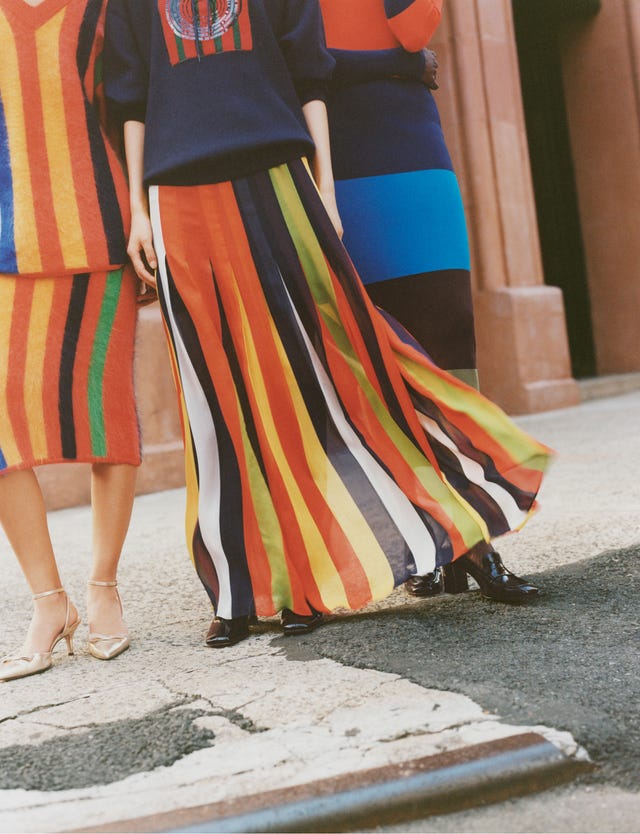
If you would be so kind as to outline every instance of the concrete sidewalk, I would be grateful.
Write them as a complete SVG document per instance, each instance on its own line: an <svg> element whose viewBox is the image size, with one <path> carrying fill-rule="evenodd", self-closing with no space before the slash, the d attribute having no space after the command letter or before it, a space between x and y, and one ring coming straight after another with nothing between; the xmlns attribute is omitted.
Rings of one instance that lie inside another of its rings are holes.
<svg viewBox="0 0 640 834"><path fill-rule="evenodd" d="M464 695L425 688L398 675L305 656L305 637L284 641L275 621L263 623L251 639L228 651L207 650L202 641L211 616L204 594L186 556L182 537L183 493L177 490L138 498L122 570L121 589L133 638L131 650L111 663L96 662L82 648L83 629L78 633L80 650L74 659L57 652L54 669L42 675L0 686L0 832L86 830L102 825L165 813L406 762L535 729L571 758L585 755L569 734L549 726L532 728L506 724ZM543 512L520 535L507 538L499 547L510 567L526 575L557 564L566 564L638 541L640 446L636 438L640 417L639 392L519 421L560 453L542 495ZM51 529L71 596L82 605L89 557L89 512L83 508L51 514ZM7 544L1 540L0 556L6 591L0 649L2 655L20 644L29 611L29 595ZM429 605L398 592L375 609ZM329 628L340 639L338 621ZM357 660L359 645L348 647Z"/></svg>

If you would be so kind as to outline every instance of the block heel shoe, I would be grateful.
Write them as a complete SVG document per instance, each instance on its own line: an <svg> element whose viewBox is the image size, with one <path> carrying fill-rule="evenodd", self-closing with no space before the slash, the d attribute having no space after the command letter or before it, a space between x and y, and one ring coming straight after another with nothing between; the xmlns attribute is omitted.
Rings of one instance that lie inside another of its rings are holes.
<svg viewBox="0 0 640 834"><path fill-rule="evenodd" d="M215 617L211 624L205 639L206 645L211 648L223 648L232 646L249 637L250 633L249 626L256 623L255 617L251 616L240 616L227 619L220 617Z"/></svg>
<svg viewBox="0 0 640 834"><path fill-rule="evenodd" d="M503 563L499 553L492 551L478 555L471 551L445 567L444 592L455 594L465 592L468 588L468 576L472 577L477 583L483 596L502 602L515 603L530 599L539 593L539 589L531 583L516 576Z"/></svg>
<svg viewBox="0 0 640 834"><path fill-rule="evenodd" d="M408 594L415 597L425 598L440 595L445 589L445 579L446 575L443 568L437 567L434 571L423 575L416 575L412 576L404 583L404 587Z"/></svg>
<svg viewBox="0 0 640 834"><path fill-rule="evenodd" d="M309 615L300 615L285 607L281 613L281 623L284 636L295 636L309 633L318 627L323 621L323 614L311 608L312 613Z"/></svg>
<svg viewBox="0 0 640 834"><path fill-rule="evenodd" d="M461 558L443 568L444 578L444 592L450 594L457 594L469 591L469 585L467 572L463 564L460 564Z"/></svg>

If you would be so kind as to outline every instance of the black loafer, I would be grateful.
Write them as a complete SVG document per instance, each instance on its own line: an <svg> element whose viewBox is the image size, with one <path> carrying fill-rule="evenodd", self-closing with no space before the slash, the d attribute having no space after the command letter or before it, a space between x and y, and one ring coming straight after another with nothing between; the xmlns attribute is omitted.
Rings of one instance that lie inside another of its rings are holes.
<svg viewBox="0 0 640 834"><path fill-rule="evenodd" d="M444 575L441 568L436 568L435 571L422 575L415 575L405 582L404 587L408 594L417 597L431 597L443 593L444 589Z"/></svg>
<svg viewBox="0 0 640 834"><path fill-rule="evenodd" d="M323 614L312 609L312 615L300 615L286 608L281 611L281 622L285 636L291 636L305 634L311 632L321 624L323 620Z"/></svg>
<svg viewBox="0 0 640 834"><path fill-rule="evenodd" d="M503 602L521 602L536 596L540 590L534 585L526 580L520 578L507 569L503 563L499 553L493 551L479 555L471 551L446 567L445 590L456 593L467 589L466 574L470 575L478 584L482 594L486 597Z"/></svg>
<svg viewBox="0 0 640 834"><path fill-rule="evenodd" d="M231 646L245 639L249 636L249 616L235 617L237 618L227 619L217 617L213 619L205 640L207 646L215 648L221 648Z"/></svg>

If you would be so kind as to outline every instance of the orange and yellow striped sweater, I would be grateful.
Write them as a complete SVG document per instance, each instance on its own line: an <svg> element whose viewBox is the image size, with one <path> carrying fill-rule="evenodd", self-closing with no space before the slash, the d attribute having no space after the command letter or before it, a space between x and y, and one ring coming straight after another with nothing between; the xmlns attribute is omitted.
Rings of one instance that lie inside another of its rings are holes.
<svg viewBox="0 0 640 834"><path fill-rule="evenodd" d="M104 271L125 264L129 217L126 181L121 164L105 130L102 103L102 49L106 0L45 0L34 8L22 0L0 0L0 273L39 276Z"/></svg>

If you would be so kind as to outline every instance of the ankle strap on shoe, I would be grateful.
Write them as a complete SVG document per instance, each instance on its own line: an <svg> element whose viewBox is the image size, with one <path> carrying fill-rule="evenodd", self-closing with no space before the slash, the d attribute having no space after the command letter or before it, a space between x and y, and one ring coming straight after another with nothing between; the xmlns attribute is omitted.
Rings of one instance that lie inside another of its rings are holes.
<svg viewBox="0 0 640 834"><path fill-rule="evenodd" d="M36 600L54 595L65 592L64 588L60 588L42 592L34 595L32 597L33 600Z"/></svg>
<svg viewBox="0 0 640 834"><path fill-rule="evenodd" d="M88 580L87 583L88 585L102 587L116 587L118 583L117 580L108 581Z"/></svg>

